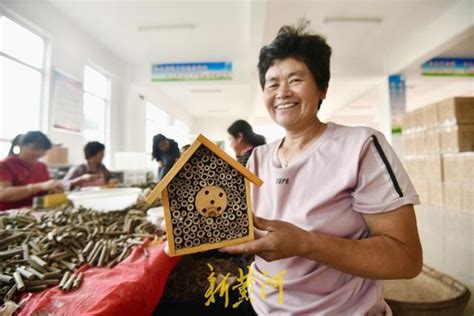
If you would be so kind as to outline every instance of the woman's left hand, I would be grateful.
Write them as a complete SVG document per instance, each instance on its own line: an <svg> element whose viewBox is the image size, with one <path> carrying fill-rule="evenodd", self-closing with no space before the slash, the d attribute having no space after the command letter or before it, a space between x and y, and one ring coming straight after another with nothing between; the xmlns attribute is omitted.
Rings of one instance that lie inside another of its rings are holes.
<svg viewBox="0 0 474 316"><path fill-rule="evenodd" d="M308 239L310 237L311 233L300 228L288 222L277 220L269 220L254 216L253 218L255 228L267 232L266 235L258 239L238 245L221 248L219 251L234 254L254 254L262 258L267 261L272 261L295 256L302 256L305 252Z"/></svg>
<svg viewBox="0 0 474 316"><path fill-rule="evenodd" d="M107 184L108 184L108 186L112 188L117 186L119 184L119 180L115 178L113 178L109 180Z"/></svg>

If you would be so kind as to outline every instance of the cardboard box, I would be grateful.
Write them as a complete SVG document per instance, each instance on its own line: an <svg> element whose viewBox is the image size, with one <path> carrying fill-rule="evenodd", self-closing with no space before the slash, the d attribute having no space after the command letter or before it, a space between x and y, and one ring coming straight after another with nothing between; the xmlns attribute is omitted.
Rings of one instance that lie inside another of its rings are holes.
<svg viewBox="0 0 474 316"><path fill-rule="evenodd" d="M404 167L407 172L408 176L411 176L411 172L413 163L413 157L409 156L400 157L400 158Z"/></svg>
<svg viewBox="0 0 474 316"><path fill-rule="evenodd" d="M403 133L407 132L410 132L413 127L413 112L407 112L403 115L402 122L402 131Z"/></svg>
<svg viewBox="0 0 474 316"><path fill-rule="evenodd" d="M417 164L416 169L417 167L416 173L417 171L417 176L423 179L428 179L427 174L428 170L427 161L428 160L426 155L421 155L419 156L418 157Z"/></svg>
<svg viewBox="0 0 474 316"><path fill-rule="evenodd" d="M446 153L463 152L474 151L474 123L469 125L457 125L443 126L441 130L441 152Z"/></svg>
<svg viewBox="0 0 474 316"><path fill-rule="evenodd" d="M412 130L412 132L404 134L402 137L404 154L407 156L413 156L422 154L424 147L421 140L422 136L419 131L416 132Z"/></svg>
<svg viewBox="0 0 474 316"><path fill-rule="evenodd" d="M462 191L463 187L461 182L444 182L444 206L447 208L453 209L460 210L462 206Z"/></svg>
<svg viewBox="0 0 474 316"><path fill-rule="evenodd" d="M462 157L460 154L451 154L442 154L443 173L443 177L444 181L449 182L455 182L462 181L464 176L463 175Z"/></svg>
<svg viewBox="0 0 474 316"><path fill-rule="evenodd" d="M444 125L457 124L474 124L474 97L456 97L454 98L450 98L438 103L438 115L440 123Z"/></svg>
<svg viewBox="0 0 474 316"><path fill-rule="evenodd" d="M421 170L423 170L426 179L433 180L442 181L444 180L443 173L443 167L442 158L441 154L434 154L430 155L426 155L426 162L424 166L420 166Z"/></svg>
<svg viewBox="0 0 474 316"><path fill-rule="evenodd" d="M438 115L438 105L439 104L436 103L429 105L422 108L422 121L423 127L428 128L430 128L438 126L440 122Z"/></svg>
<svg viewBox="0 0 474 316"><path fill-rule="evenodd" d="M403 162L405 168L410 178L414 178L417 177L416 170L416 157L410 156L406 157L404 157Z"/></svg>
<svg viewBox="0 0 474 316"><path fill-rule="evenodd" d="M471 185L463 185L461 195L461 199L462 209L463 211L472 212L474 215L474 187Z"/></svg>
<svg viewBox="0 0 474 316"><path fill-rule="evenodd" d="M68 149L65 147L54 145L47 153L45 157L44 158L44 162L49 165L60 166L68 165Z"/></svg>
<svg viewBox="0 0 474 316"><path fill-rule="evenodd" d="M418 155L414 156L404 157L404 165L407 172L410 178L425 179L423 180L427 180L426 173L428 169L426 166L427 156L422 155Z"/></svg>
<svg viewBox="0 0 474 316"><path fill-rule="evenodd" d="M423 122L423 110L424 109L420 108L415 110L412 113L413 117L411 118L413 119L412 124L414 130L424 129Z"/></svg>
<svg viewBox="0 0 474 316"><path fill-rule="evenodd" d="M408 133L404 131L402 133L402 137L403 151L405 156L409 156L413 155L412 145L412 141L413 137L412 138L412 133Z"/></svg>
<svg viewBox="0 0 474 316"><path fill-rule="evenodd" d="M421 205L422 204L429 204L428 187L428 181L424 179L417 178L413 178L411 179L417 193L418 193Z"/></svg>
<svg viewBox="0 0 474 316"><path fill-rule="evenodd" d="M424 138L425 143L426 153L432 154L441 152L441 129L438 127L432 127L425 130L425 140Z"/></svg>
<svg viewBox="0 0 474 316"><path fill-rule="evenodd" d="M434 180L432 181L428 181L428 204L435 206L444 206L444 189L443 182Z"/></svg>
<svg viewBox="0 0 474 316"><path fill-rule="evenodd" d="M49 194L41 196L37 196L33 198L32 208L36 209L40 209L51 208L59 206L67 203L68 202L67 195L64 193L56 193L54 194Z"/></svg>
<svg viewBox="0 0 474 316"><path fill-rule="evenodd" d="M461 160L462 176L462 181L470 186L474 186L474 152L466 152L462 153L457 154L459 155Z"/></svg>
<svg viewBox="0 0 474 316"><path fill-rule="evenodd" d="M419 130L413 134L413 146L412 151L413 149L413 154L418 155L426 154L427 152L426 139L425 131L423 130Z"/></svg>

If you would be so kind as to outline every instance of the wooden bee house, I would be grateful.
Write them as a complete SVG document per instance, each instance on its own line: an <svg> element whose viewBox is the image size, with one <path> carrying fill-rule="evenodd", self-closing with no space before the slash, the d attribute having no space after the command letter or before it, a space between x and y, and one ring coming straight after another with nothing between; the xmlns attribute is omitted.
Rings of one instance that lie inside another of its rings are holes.
<svg viewBox="0 0 474 316"><path fill-rule="evenodd" d="M153 203L161 192L168 241L171 256L183 255L233 245L254 239L250 193L250 182L259 186L264 182L202 135L199 135L193 143L160 182L146 198L148 204Z"/></svg>

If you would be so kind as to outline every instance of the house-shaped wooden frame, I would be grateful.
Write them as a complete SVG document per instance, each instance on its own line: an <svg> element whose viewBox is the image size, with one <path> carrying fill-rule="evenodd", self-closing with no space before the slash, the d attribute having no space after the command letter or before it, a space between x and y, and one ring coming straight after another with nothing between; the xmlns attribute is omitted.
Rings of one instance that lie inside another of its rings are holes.
<svg viewBox="0 0 474 316"><path fill-rule="evenodd" d="M161 193L165 217L167 236L171 256L183 255L233 245L254 239L252 212L250 196L250 182L259 186L264 182L227 154L216 145L200 134L167 174L145 199L148 204L153 203Z"/></svg>

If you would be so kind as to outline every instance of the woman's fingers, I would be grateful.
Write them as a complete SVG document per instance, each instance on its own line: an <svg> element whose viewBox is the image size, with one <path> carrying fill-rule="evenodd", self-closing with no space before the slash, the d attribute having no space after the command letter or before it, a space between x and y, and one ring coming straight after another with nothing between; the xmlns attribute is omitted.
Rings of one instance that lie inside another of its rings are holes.
<svg viewBox="0 0 474 316"><path fill-rule="evenodd" d="M165 243L164 250L165 254L169 256L170 255L169 250L169 246L168 241L165 241Z"/></svg>
<svg viewBox="0 0 474 316"><path fill-rule="evenodd" d="M166 224L165 220L163 220L160 225L161 230L165 233L166 233Z"/></svg>
<svg viewBox="0 0 474 316"><path fill-rule="evenodd" d="M265 242L263 238L251 241L236 245L225 247L218 250L221 252L226 252L232 254L257 254L265 250Z"/></svg>
<svg viewBox="0 0 474 316"><path fill-rule="evenodd" d="M268 231L260 230L261 229L254 228L254 235L255 239L257 239L265 237L268 233Z"/></svg>
<svg viewBox="0 0 474 316"><path fill-rule="evenodd" d="M260 230L265 231L273 231L273 227L274 228L272 224L274 221L266 219L261 217L257 217L256 215L252 214L253 217L254 227Z"/></svg>

